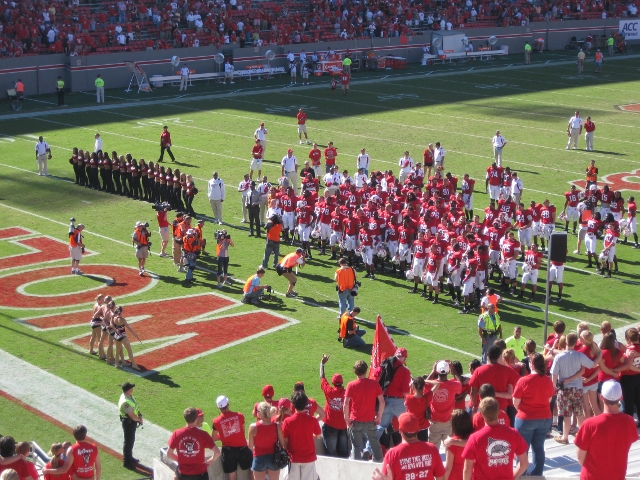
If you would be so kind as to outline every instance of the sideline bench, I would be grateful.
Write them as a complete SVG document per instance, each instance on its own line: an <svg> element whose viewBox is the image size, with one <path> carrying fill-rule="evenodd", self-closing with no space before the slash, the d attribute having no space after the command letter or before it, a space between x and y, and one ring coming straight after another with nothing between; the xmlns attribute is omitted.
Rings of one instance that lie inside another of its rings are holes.
<svg viewBox="0 0 640 480"><path fill-rule="evenodd" d="M449 53L444 53L440 55L426 54L423 55L423 65L431 63L441 62L442 63L450 63L454 60L467 59L474 59L478 58L482 61L490 60L494 56L501 56L506 54L504 50L482 50L484 51Z"/></svg>
<svg viewBox="0 0 640 480"><path fill-rule="evenodd" d="M235 70L233 73L233 79L246 78L250 80L252 76L263 76L267 77L271 75L286 73L284 67L274 67L270 68L252 68L244 70ZM193 81L207 81L207 83L211 80L223 81L225 77L225 72L198 73L190 74L188 79L190 87ZM172 86L178 85L182 77L179 75L171 75L167 76L152 76L149 80L153 88L158 84L163 84L168 83Z"/></svg>

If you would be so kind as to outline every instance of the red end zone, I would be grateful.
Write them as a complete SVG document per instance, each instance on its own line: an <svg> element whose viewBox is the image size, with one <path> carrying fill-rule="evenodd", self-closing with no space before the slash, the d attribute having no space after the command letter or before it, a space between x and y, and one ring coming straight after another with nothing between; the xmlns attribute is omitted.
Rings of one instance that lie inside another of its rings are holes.
<svg viewBox="0 0 640 480"><path fill-rule="evenodd" d="M33 234L35 232L18 227L10 227L6 228L0 229L0 240L1 240Z"/></svg>

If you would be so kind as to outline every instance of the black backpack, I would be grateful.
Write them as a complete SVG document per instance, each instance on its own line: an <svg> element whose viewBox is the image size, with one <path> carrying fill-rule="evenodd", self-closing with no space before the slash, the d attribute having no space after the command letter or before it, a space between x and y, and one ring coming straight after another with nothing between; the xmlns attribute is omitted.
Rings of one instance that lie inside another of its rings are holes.
<svg viewBox="0 0 640 480"><path fill-rule="evenodd" d="M381 372L378 382L384 392L392 381L395 373L398 367L394 368L395 355L382 361L380 365Z"/></svg>

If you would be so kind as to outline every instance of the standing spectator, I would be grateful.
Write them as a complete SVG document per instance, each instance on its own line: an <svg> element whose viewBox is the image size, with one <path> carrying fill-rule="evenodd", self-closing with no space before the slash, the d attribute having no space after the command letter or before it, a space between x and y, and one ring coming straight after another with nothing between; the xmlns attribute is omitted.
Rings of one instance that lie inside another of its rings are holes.
<svg viewBox="0 0 640 480"><path fill-rule="evenodd" d="M97 100L97 104L104 103L104 86L105 84L103 79L102 79L100 74L98 74L95 83Z"/></svg>
<svg viewBox="0 0 640 480"><path fill-rule="evenodd" d="M233 78L234 72L234 67L230 62L227 58L227 60L224 66L225 75L225 79L224 83L226 84L228 79L230 84L234 84Z"/></svg>
<svg viewBox="0 0 640 480"><path fill-rule="evenodd" d="M366 153L366 149L362 147L361 152L358 156L356 165L358 172L362 169L362 173L367 176L369 175L370 158L368 154Z"/></svg>
<svg viewBox="0 0 640 480"><path fill-rule="evenodd" d="M471 417L466 410L457 409L452 412L451 420L452 430L452 435L451 439L458 442L448 445L446 450L445 477L448 480L463 480L464 459L462 454L470 436L473 432L473 427Z"/></svg>
<svg viewBox="0 0 640 480"><path fill-rule="evenodd" d="M249 174L245 174L242 181L239 184L237 189L241 194L242 215L243 217L241 223L248 223L248 204L247 199L251 193L251 182Z"/></svg>
<svg viewBox="0 0 640 480"><path fill-rule="evenodd" d="M226 230L222 230L217 236L217 245L216 249L217 253L217 287L222 289L222 281L226 285L230 286L232 284L228 279L229 251L229 247L235 246L231 238L227 233Z"/></svg>
<svg viewBox="0 0 640 480"><path fill-rule="evenodd" d="M256 229L256 238L261 238L260 209L261 199L261 195L256 189L256 185L255 181L251 181L248 195L244 198L246 202L246 208L248 213L250 229L249 237L254 236L254 228Z"/></svg>
<svg viewBox="0 0 640 480"><path fill-rule="evenodd" d="M522 336L522 329L519 325L514 328L514 334L510 337L506 339L506 345L508 349L513 349L516 357L520 362L526 358L526 345L527 339Z"/></svg>
<svg viewBox="0 0 640 480"><path fill-rule="evenodd" d="M533 476L542 476L545 460L545 451L544 444L547 434L551 430L552 418L552 411L550 407L550 403L555 393L555 389L551 380L546 374L546 364L543 355L536 353L530 354L531 374L519 379L513 392L513 400L517 413L515 421L515 427L527 443L527 449L531 446L533 453L533 470L529 473Z"/></svg>
<svg viewBox="0 0 640 480"><path fill-rule="evenodd" d="M183 65L180 71L180 86L179 91L183 91L182 90L186 91L189 78L190 71L185 62Z"/></svg>
<svg viewBox="0 0 640 480"><path fill-rule="evenodd" d="M585 150L589 151L593 151L593 146L594 132L596 128L595 123L592 122L590 116L588 116L584 125L585 133L585 142L586 146Z"/></svg>
<svg viewBox="0 0 640 480"><path fill-rule="evenodd" d="M170 256L166 253L166 248L168 244L170 238L169 231L169 223L167 219L167 213L168 207L165 206L162 210L158 210L156 215L159 228L159 232L161 239L161 251L159 255L161 257L166 257Z"/></svg>
<svg viewBox="0 0 640 480"><path fill-rule="evenodd" d="M57 78L56 85L57 101L58 101L57 105L59 106L63 106L64 104L64 93L65 83L60 75ZM52 31L54 30L50 30L50 32Z"/></svg>
<svg viewBox="0 0 640 480"><path fill-rule="evenodd" d="M331 386L325 376L325 364L329 361L329 356L323 354L320 366L320 376L321 388L325 396L326 401L324 409L326 415L322 427L322 433L326 454L328 456L343 458L349 458L348 439L348 432L343 412L344 406L344 400L346 391L343 386L343 379L341 374L336 373L331 377Z"/></svg>
<svg viewBox="0 0 640 480"><path fill-rule="evenodd" d="M482 341L482 363L487 364L487 354L489 349L498 338L502 339L503 335L500 320L500 316L496 310L496 305L492 303L488 303L486 306L486 312L482 314L478 317L478 333Z"/></svg>
<svg viewBox="0 0 640 480"><path fill-rule="evenodd" d="M570 118L568 124L567 128L567 132L569 139L566 150L570 149L573 143L573 149L577 149L578 145L579 136L582 132L583 126L583 121L580 116L578 111L576 111L573 117Z"/></svg>
<svg viewBox="0 0 640 480"><path fill-rule="evenodd" d="M145 224L141 222L137 222L135 225L135 229L132 235L132 241L136 248L136 257L138 260L139 276L143 276L145 272L145 268L146 260L149 255L149 239L151 235L147 229Z"/></svg>
<svg viewBox="0 0 640 480"><path fill-rule="evenodd" d="M287 151L287 155L282 158L281 165L281 176L288 178L295 192L299 191L298 190L298 167L297 158L293 154L293 150L289 148Z"/></svg>
<svg viewBox="0 0 640 480"><path fill-rule="evenodd" d="M303 144L302 138L302 134L304 134L307 145L312 143L308 139L306 126L307 116L303 109L304 108L300 108L297 116L297 120L299 139L299 144ZM296 189L297 191L297 186Z"/></svg>
<svg viewBox="0 0 640 480"><path fill-rule="evenodd" d="M79 268L80 261L82 260L82 256L84 247L82 232L84 229L84 224L78 224L74 229L73 233L69 237L70 246L69 247L70 255L72 260L71 269L71 273L74 274L83 275Z"/></svg>
<svg viewBox="0 0 640 480"><path fill-rule="evenodd" d="M465 460L464 469L464 478L503 480L518 479L527 469L529 464L528 460L526 443L520 434L514 429L504 425L500 425L498 419L500 408L497 400L493 398L484 398L480 404L479 408L486 424L484 428L470 436L462 455ZM518 466L514 469L513 464L517 456Z"/></svg>
<svg viewBox="0 0 640 480"><path fill-rule="evenodd" d="M412 171L415 166L413 159L409 155L409 151L405 151L404 156L400 158L398 164L400 168L398 179L402 185L404 184L407 177Z"/></svg>
<svg viewBox="0 0 640 480"><path fill-rule="evenodd" d="M274 255L273 265L274 269L279 260L279 251L282 228L282 221L280 215L275 214L270 217L265 227L267 239L262 264L262 266L265 270L268 266L269 260L272 254Z"/></svg>
<svg viewBox="0 0 640 480"><path fill-rule="evenodd" d="M80 425L73 428L73 433L76 443L70 446L66 452L66 457L63 464L57 468L43 469L42 473L46 475L61 475L71 470L72 478L93 479L100 480L101 476L101 462L98 449L96 445L86 441L87 430L85 426ZM30 477L21 477L20 478L25 480ZM1 456L5 456L4 451Z"/></svg>
<svg viewBox="0 0 640 480"><path fill-rule="evenodd" d="M338 296L340 312L340 316L347 310L353 310L354 306L354 298L351 292L355 286L357 275L354 268L349 266L346 258L340 258L339 263L339 268L335 271L334 279L337 284L336 288L338 292Z"/></svg>
<svg viewBox="0 0 640 480"><path fill-rule="evenodd" d="M402 443L387 452L384 458L381 473L377 468L374 472L374 479L412 479L417 478L445 480L445 469L438 450L433 444L418 440L417 435L419 428L419 419L409 413L402 413L398 419L399 427Z"/></svg>
<svg viewBox="0 0 640 480"><path fill-rule="evenodd" d="M621 414L619 404L623 396L620 384L612 379L602 383L601 396L604 406L604 413L586 420L578 431L575 440L577 458L582 468L580 476L581 480L594 480L604 478L611 480L623 480L626 476L628 461L628 454L632 443L638 440L638 433L633 417Z"/></svg>
<svg viewBox="0 0 640 480"><path fill-rule="evenodd" d="M254 480L264 480L268 474L270 480L278 480L280 472L274 464L275 456L274 457L276 440L282 445L284 441L280 425L271 422L271 418L272 404L265 401L258 404L256 408L257 418L257 422L250 425L248 432L248 447L253 453L253 459L251 469L253 473Z"/></svg>
<svg viewBox="0 0 640 480"><path fill-rule="evenodd" d="M597 49L594 59L595 65L595 73L600 73L601 71L602 64L603 60L603 54L599 51L601 50Z"/></svg>
<svg viewBox="0 0 640 480"><path fill-rule="evenodd" d="M524 48L525 52L525 63L526 65L530 64L531 52L532 48L528 41L526 43Z"/></svg>
<svg viewBox="0 0 640 480"><path fill-rule="evenodd" d="M338 155L337 150L334 146L333 142L328 142L328 147L324 150L325 166L325 173L330 173L332 169L336 164L336 159Z"/></svg>
<svg viewBox="0 0 640 480"><path fill-rule="evenodd" d="M251 451L247 445L247 441L245 435L245 425L244 415L239 412L232 412L229 408L229 401L226 396L222 395L217 397L216 402L217 406L220 410L220 415L212 420L213 430L213 440L216 441L220 440L222 444L221 454L222 458L222 465L224 473L228 475L228 480L236 480L238 466L243 470L247 470L252 466L253 456Z"/></svg>
<svg viewBox="0 0 640 480"><path fill-rule="evenodd" d="M439 361L434 364L433 369L428 379L436 382L431 382L433 395L430 406L431 410L431 425L429 428L429 441L439 449L441 443L452 433L451 416L455 406L455 397L462 393L462 386L459 381L447 379L450 372L450 363L447 361Z"/></svg>
<svg viewBox="0 0 640 480"><path fill-rule="evenodd" d="M20 455L16 454L16 443L14 438L9 436L0 437L0 455L4 461L0 466L0 472L3 472L2 479L7 478L15 478L15 480L39 480L31 475L30 469L28 464L29 462ZM71 465L69 464L63 472L61 468L55 469L60 471L59 473L65 473ZM12 477L6 472L13 472L14 476Z"/></svg>
<svg viewBox="0 0 640 480"><path fill-rule="evenodd" d="M36 158L38 166L39 173L37 174L40 176L48 176L48 159L52 159L51 149L47 142L44 141L42 136L39 136L39 140L35 146Z"/></svg>
<svg viewBox="0 0 640 480"><path fill-rule="evenodd" d="M520 205L520 201L522 196L523 190L523 185L522 181L518 176L517 172L511 172L511 184L510 188L511 196L512 201L517 205Z"/></svg>
<svg viewBox="0 0 640 480"><path fill-rule="evenodd" d="M400 414L406 412L405 397L410 393L411 375L409 369L405 366L408 354L407 348L397 348L393 357L391 357L392 362L393 376L391 381L387 387L383 389L384 399L385 405L381 421L378 427L378 439L390 424L394 417L398 418Z"/></svg>
<svg viewBox="0 0 640 480"><path fill-rule="evenodd" d="M489 363L478 368L473 373L470 381L471 389L471 397L473 408L473 413L478 412L478 396L480 387L487 383L493 386L496 393L496 398L502 411L506 411L513 393L514 386L520 378L518 373L513 369L505 365L498 363L502 352L500 346L494 345L488 349L488 359Z"/></svg>
<svg viewBox="0 0 640 480"><path fill-rule="evenodd" d="M562 434L554 437L555 441L562 444L567 444L571 426L571 415L576 415L579 428L584 420L584 413L582 383L582 375L585 368L593 368L595 364L599 363L602 356L602 352L595 360L591 360L582 353L575 351L575 346L578 340L577 333L571 332L566 337L566 345L565 350L554 357L550 370L553 383L557 388L557 402L558 416L564 416Z"/></svg>
<svg viewBox="0 0 640 480"><path fill-rule="evenodd" d="M175 162L175 158L171 150L172 143L171 142L170 132L168 130L168 126L163 126L163 132L161 133L160 146L161 148L160 152L160 156L157 162L163 162L165 150L167 151L172 161Z"/></svg>
<svg viewBox="0 0 640 480"><path fill-rule="evenodd" d="M385 406L385 402L382 390L377 381L367 378L368 364L360 359L354 364L354 369L357 379L349 383L346 388L344 404L344 416L352 443L352 457L356 460L362 460L363 434L367 438L373 452L374 461L381 462L383 458L376 428L380 423ZM376 409L376 399L377 401L377 412Z"/></svg>
<svg viewBox="0 0 640 480"><path fill-rule="evenodd" d="M436 142L434 152L434 159L435 169L440 171L444 170L444 162L446 153L445 149L441 146L440 142Z"/></svg>
<svg viewBox="0 0 640 480"><path fill-rule="evenodd" d="M208 197L213 213L213 222L217 221L219 225L223 225L222 214L222 204L225 198L225 184L218 176L218 172L213 172L213 178L208 183Z"/></svg>
<svg viewBox="0 0 640 480"><path fill-rule="evenodd" d="M578 73L583 73L584 65L584 63L586 56L585 52L581 49L580 49L578 54L577 57L577 61Z"/></svg>
<svg viewBox="0 0 640 480"><path fill-rule="evenodd" d="M177 462L177 472L178 478L193 478L208 479L207 467L217 459L220 455L220 451L213 441L212 437L205 431L198 427L198 419L201 418L196 408L190 407L184 410L183 416L187 424L186 426L174 431L169 439L168 444L167 457ZM205 460L205 449L213 449L213 456Z"/></svg>
<svg viewBox="0 0 640 480"><path fill-rule="evenodd" d="M263 149L263 159L266 152L268 130L265 127L265 123L261 121L260 127L255 130L254 135L254 139L259 142ZM260 176L260 173L257 175Z"/></svg>
<svg viewBox="0 0 640 480"><path fill-rule="evenodd" d="M344 96L345 94L346 96L349 90L349 87L351 76L349 72L345 69L341 75L341 83Z"/></svg>
<svg viewBox="0 0 640 480"><path fill-rule="evenodd" d="M502 160L502 150L507 143L505 137L501 135L499 130L497 130L494 137L492 139L492 143L494 154L494 160L497 166L501 168Z"/></svg>
<svg viewBox="0 0 640 480"><path fill-rule="evenodd" d="M321 434L321 429L318 420L313 416L307 414L305 410L307 406L308 400L307 396L302 392L295 392L292 396L292 403L295 409L295 413L290 417L285 419L282 424L283 444L290 456L291 463L288 476L288 480L314 480L317 476L315 469L315 462L317 458L315 451L315 438L319 438Z"/></svg>

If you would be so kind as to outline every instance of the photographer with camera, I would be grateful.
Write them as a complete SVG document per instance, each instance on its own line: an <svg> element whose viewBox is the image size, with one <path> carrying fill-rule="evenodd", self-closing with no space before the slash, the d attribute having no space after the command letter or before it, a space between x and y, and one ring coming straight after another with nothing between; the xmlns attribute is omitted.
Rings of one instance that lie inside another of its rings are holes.
<svg viewBox="0 0 640 480"><path fill-rule="evenodd" d="M235 246L230 235L228 235L226 230L216 231L217 251L217 263L218 267L217 274L217 287L221 289L223 284L221 281L222 279L224 283L230 287L231 283L228 279L229 251L228 252L229 246Z"/></svg>
<svg viewBox="0 0 640 480"><path fill-rule="evenodd" d="M274 257L273 266L276 267L279 259L279 255L280 241L282 229L282 218L278 215L274 214L269 219L265 227L267 233L266 235L267 239L262 264L262 268L267 269L271 254L273 253Z"/></svg>
<svg viewBox="0 0 640 480"><path fill-rule="evenodd" d="M338 295L340 314L341 315L345 313L345 311L351 311L354 307L354 297L353 293L358 294L356 293L361 283L356 281L357 275L355 269L348 265L347 259L343 257L339 261L339 268L335 271L334 279L337 283L336 288Z"/></svg>
<svg viewBox="0 0 640 480"><path fill-rule="evenodd" d="M281 262L276 265L276 272L287 279L289 283L286 295L287 299L295 297L299 294L293 290L294 287L297 282L297 277L292 268L303 267L305 264L305 258L306 254L304 248L297 248L296 251L285 256Z"/></svg>
<svg viewBox="0 0 640 480"><path fill-rule="evenodd" d="M260 297L264 294L264 290L271 294L271 287L267 285L260 286L260 282L266 271L261 266L255 271L257 272L246 280L243 290L243 296L241 300L242 303L250 303L256 305L258 305L260 301Z"/></svg>
<svg viewBox="0 0 640 480"><path fill-rule="evenodd" d="M177 212L175 218L172 223L173 246L172 251L174 265L178 267L177 271L184 274L184 270L182 260L182 249L181 245L183 237L190 225L184 228L184 222L185 218L183 212Z"/></svg>
<svg viewBox="0 0 640 480"><path fill-rule="evenodd" d="M197 257L200 253L200 242L196 230L190 227L191 217L186 216L184 223L188 227L182 239L182 251L183 263L186 267L186 276L185 280L188 284L193 282L193 273L196 267L196 263Z"/></svg>
<svg viewBox="0 0 640 480"><path fill-rule="evenodd" d="M166 250L170 238L169 231L169 223L167 219L167 212L172 209L169 204L165 203L161 204L152 205L152 208L157 211L156 216L159 228L159 232L161 239L161 251L159 255L161 257L168 257Z"/></svg>
<svg viewBox="0 0 640 480"><path fill-rule="evenodd" d="M132 241L136 249L136 257L138 260L139 276L143 276L145 272L145 264L148 257L151 244L149 241L151 234L148 230L149 225L148 223L136 222L135 229L132 235Z"/></svg>

